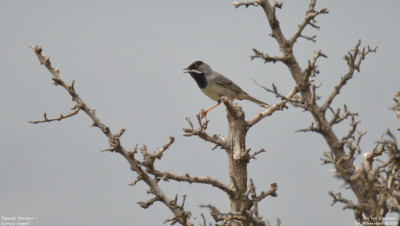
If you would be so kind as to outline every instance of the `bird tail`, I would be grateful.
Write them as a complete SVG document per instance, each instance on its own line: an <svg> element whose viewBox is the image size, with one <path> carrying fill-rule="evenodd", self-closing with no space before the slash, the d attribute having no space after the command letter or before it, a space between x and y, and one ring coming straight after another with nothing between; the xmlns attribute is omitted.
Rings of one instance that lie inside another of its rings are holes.
<svg viewBox="0 0 400 226"><path fill-rule="evenodd" d="M243 98L246 99L255 103L261 106L262 107L267 108L271 105L269 105L259 100L254 98L249 95L247 95Z"/></svg>

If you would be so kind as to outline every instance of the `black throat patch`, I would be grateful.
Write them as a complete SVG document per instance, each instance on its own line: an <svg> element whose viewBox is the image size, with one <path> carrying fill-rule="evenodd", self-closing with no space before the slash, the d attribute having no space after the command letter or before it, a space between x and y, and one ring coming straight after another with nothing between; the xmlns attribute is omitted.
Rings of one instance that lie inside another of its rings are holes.
<svg viewBox="0 0 400 226"><path fill-rule="evenodd" d="M190 74L192 77L196 82L199 87L200 88L202 89L206 87L207 83L206 79L204 75L204 73L200 73L190 72Z"/></svg>

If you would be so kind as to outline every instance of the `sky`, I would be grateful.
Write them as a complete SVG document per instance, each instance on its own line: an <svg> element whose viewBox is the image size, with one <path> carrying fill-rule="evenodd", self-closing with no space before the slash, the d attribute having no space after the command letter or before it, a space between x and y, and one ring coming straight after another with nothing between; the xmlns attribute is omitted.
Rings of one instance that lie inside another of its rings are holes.
<svg viewBox="0 0 400 226"><path fill-rule="evenodd" d="M148 188L142 181L133 187L127 185L137 177L120 154L100 152L108 146L107 138L96 128L91 127L90 118L81 112L77 116L58 122L34 125L27 121L42 119L44 111L50 117L66 114L74 104L66 91L51 84L51 75L38 61L37 57L28 45L40 45L54 66L58 66L63 79L70 84L75 79L75 89L88 106L96 109L97 116L116 133L122 128L127 129L121 140L126 149L145 144L150 152L167 143L169 135L177 140L156 164L157 168L175 173L211 177L229 183L226 153L221 149L211 150L213 145L195 137L184 137L182 128L188 127L185 117L195 118L202 108L208 108L216 104L200 91L192 78L181 70L198 59L207 63L216 71L228 77L252 96L270 104L278 101L273 95L256 86L252 79L270 88L273 82L281 93L289 93L294 84L288 69L279 63L264 64L261 60L251 60L252 47L274 56L280 54L277 43L269 36L270 30L261 7L235 8L229 0L175 1L20 1L2 0L0 4L0 74L2 81L0 85L0 179L0 215L4 217L28 217L28 220L14 220L0 222L28 222L32 225L160 225L173 214L160 202L147 209L140 208L137 203L152 198L146 192ZM317 17L319 29L306 28L304 35L317 35L316 43L301 39L295 44L294 53L303 69L316 50L321 49L329 58L319 60L320 73L315 81L322 84L317 92L324 100L348 69L343 57L361 38L363 46L378 47L377 53L368 55L361 68L333 102L333 107L340 107L346 104L349 110L358 112L361 123L358 129L367 132L361 143L362 153L370 152L381 135L389 128L393 133L400 124L391 108L395 94L400 88L398 74L399 0L373 1L368 0L338 1L323 0L317 2L317 8L328 6L329 14ZM247 136L247 146L256 151L263 148L267 151L249 164L249 178L253 178L258 192L268 189L275 181L278 185L278 197L265 199L260 205L260 215L271 222L281 219L283 225L355 225L352 210L343 210L340 204L332 206L328 191L342 192L343 196L355 201L354 194L330 173L332 165L321 165L322 154L329 149L319 134L294 132L310 125L312 121L310 114L290 106L289 109L264 119L251 129ZM212 204L222 211L229 211L229 200L223 193L205 185L169 182L159 184L169 197L187 195L185 207L193 213L196 226L202 224L201 213L205 215L208 222L213 222L207 209L199 208L200 204ZM284 33L288 38L294 33L308 9L309 0L286 0L277 15ZM208 113L209 125L207 132L227 137L226 109L222 105ZM247 120L264 109L249 101L237 101L243 107ZM348 120L334 128L340 138L349 130ZM355 165L361 165L360 156Z"/></svg>

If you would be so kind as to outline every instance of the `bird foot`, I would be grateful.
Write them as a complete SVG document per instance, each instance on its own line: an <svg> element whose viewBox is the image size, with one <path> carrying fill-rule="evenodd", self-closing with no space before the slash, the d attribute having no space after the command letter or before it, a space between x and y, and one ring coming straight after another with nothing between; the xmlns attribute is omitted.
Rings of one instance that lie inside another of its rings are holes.
<svg viewBox="0 0 400 226"><path fill-rule="evenodd" d="M201 118L202 118L206 117L207 113L207 111L202 110L201 113Z"/></svg>

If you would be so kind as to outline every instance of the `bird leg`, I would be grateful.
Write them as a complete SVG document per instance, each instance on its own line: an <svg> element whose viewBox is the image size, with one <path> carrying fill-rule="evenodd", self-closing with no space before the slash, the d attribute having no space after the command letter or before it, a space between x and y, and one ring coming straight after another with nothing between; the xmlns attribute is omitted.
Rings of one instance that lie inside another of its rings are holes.
<svg viewBox="0 0 400 226"><path fill-rule="evenodd" d="M219 102L214 106L204 111L203 109L201 113L201 118L204 118L208 112L209 111L218 106L219 104L220 106L221 101L217 101Z"/></svg>

